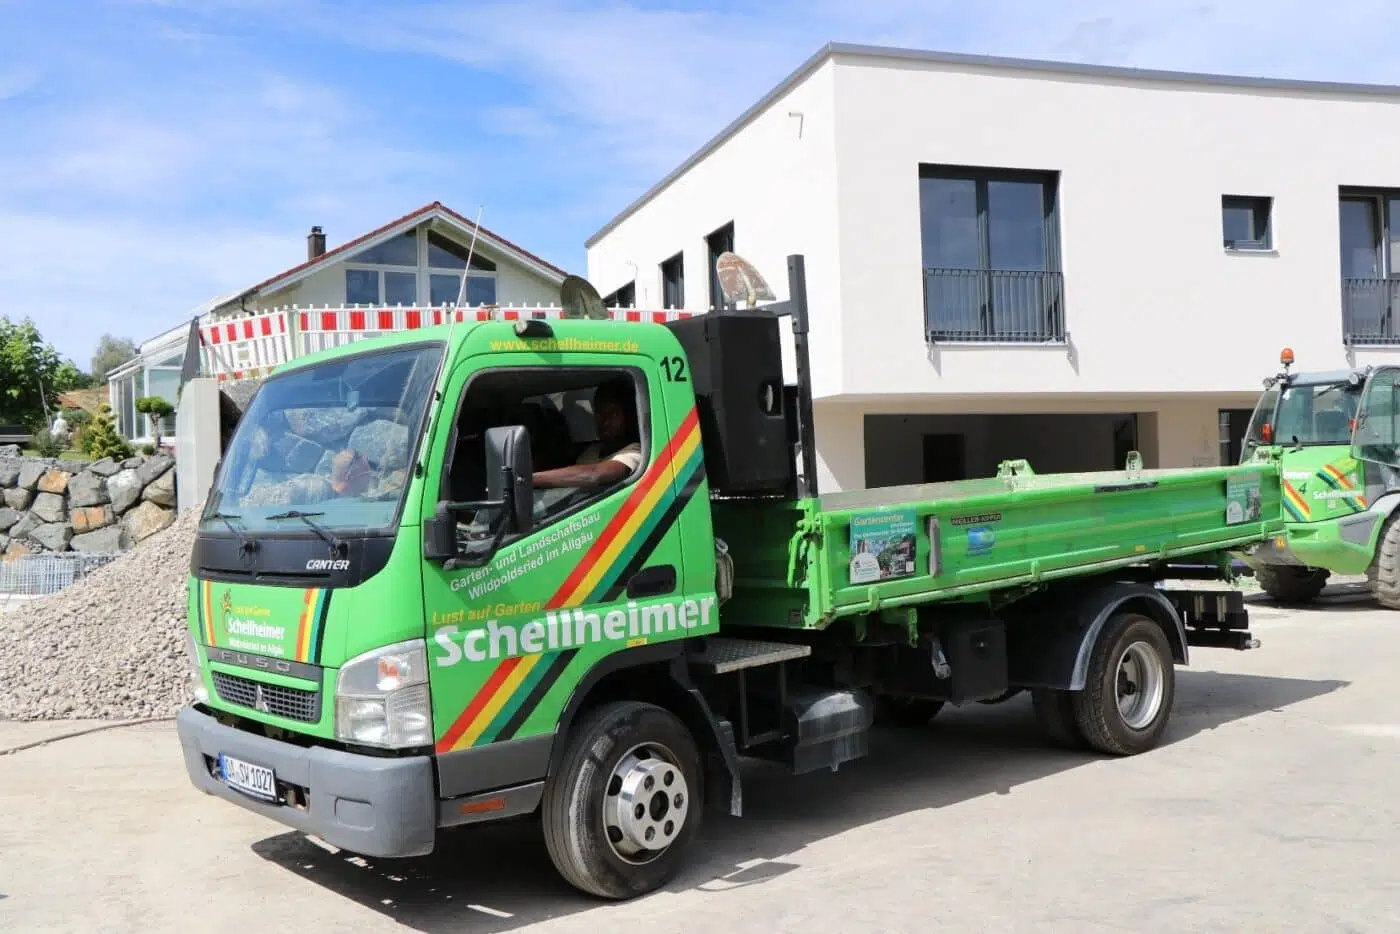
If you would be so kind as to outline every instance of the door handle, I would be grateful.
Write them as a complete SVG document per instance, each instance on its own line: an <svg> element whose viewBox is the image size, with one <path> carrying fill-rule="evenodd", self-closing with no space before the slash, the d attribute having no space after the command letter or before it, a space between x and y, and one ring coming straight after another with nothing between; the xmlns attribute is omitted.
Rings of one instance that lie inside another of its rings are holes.
<svg viewBox="0 0 1400 934"><path fill-rule="evenodd" d="M633 575L628 581L627 594L629 598L641 598L657 596L675 592L677 580L676 568L672 565L665 564L646 568Z"/></svg>

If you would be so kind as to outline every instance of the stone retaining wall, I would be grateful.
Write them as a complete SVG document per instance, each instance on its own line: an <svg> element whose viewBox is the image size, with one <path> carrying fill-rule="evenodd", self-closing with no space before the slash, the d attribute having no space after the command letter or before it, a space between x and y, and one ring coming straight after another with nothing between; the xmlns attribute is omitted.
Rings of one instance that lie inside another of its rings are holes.
<svg viewBox="0 0 1400 934"><path fill-rule="evenodd" d="M109 458L89 464L20 456L18 447L0 447L0 554L8 557L44 552L118 553L125 550L172 524L177 513L175 459L167 454L135 457L119 462Z"/></svg>

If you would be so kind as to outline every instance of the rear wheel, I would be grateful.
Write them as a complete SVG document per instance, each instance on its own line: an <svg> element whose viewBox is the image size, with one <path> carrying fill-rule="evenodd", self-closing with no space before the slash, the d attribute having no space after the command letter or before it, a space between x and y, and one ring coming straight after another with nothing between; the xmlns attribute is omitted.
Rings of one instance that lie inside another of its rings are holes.
<svg viewBox="0 0 1400 934"><path fill-rule="evenodd" d="M1321 593L1331 575L1328 570L1282 565L1264 565L1256 568L1256 576L1263 590L1276 600L1283 603L1298 604L1311 602Z"/></svg>
<svg viewBox="0 0 1400 934"><path fill-rule="evenodd" d="M1092 652L1084 690L1071 695L1075 721L1081 734L1090 746L1102 752L1119 755L1131 755L1143 752L1156 745L1168 721L1174 698L1174 660L1170 644L1160 625L1149 617L1130 612L1116 615L1104 627Z"/></svg>
<svg viewBox="0 0 1400 934"><path fill-rule="evenodd" d="M700 823L703 798L699 751L692 736L679 718L659 706L637 702L612 702L588 712L574 725L561 766L548 780L542 805L545 842L552 861L564 879L579 890L605 898L622 899L643 895L664 885L679 867Z"/></svg>

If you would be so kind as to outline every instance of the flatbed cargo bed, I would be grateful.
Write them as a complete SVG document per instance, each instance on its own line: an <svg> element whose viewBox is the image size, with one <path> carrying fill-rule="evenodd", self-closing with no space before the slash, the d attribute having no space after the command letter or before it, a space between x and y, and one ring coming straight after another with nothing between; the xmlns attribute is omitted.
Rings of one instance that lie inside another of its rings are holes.
<svg viewBox="0 0 1400 934"><path fill-rule="evenodd" d="M1036 475L1022 462L1013 462L993 478L838 492L794 502L715 502L716 534L725 541L735 565L734 594L725 607L727 617L746 624L819 629L842 617L937 601L987 599L991 594L1058 579L1101 573L1135 565L1186 559L1227 561L1228 553L1285 532L1278 469L1266 464L1187 469L1135 470Z"/></svg>

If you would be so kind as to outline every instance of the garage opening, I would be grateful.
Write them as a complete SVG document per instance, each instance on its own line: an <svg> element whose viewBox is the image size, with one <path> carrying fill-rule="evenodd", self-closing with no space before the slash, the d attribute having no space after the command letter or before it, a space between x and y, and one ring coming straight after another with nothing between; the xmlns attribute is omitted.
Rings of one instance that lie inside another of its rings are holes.
<svg viewBox="0 0 1400 934"><path fill-rule="evenodd" d="M1049 414L961 415L865 415L865 470L867 487L878 487L994 476L999 462L1024 457L1038 474L1121 469L1130 450L1139 450L1139 427L1136 413L1108 414L1055 413Z"/></svg>

